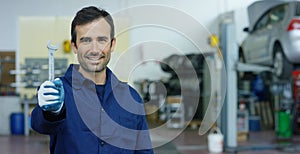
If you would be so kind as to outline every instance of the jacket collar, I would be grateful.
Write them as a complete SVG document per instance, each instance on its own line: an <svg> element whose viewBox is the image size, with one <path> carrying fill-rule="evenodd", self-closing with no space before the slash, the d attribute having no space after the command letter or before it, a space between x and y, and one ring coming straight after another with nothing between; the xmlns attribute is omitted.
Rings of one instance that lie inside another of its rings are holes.
<svg viewBox="0 0 300 154"><path fill-rule="evenodd" d="M65 77L67 81L71 84L74 89L80 89L85 86L90 87L95 86L94 82L86 78L78 71L79 69L79 65L77 64L71 64L65 74ZM106 91L108 95L112 90L115 87L120 83L122 82L118 80L118 79L108 67L107 66L106 72L106 76L105 91Z"/></svg>

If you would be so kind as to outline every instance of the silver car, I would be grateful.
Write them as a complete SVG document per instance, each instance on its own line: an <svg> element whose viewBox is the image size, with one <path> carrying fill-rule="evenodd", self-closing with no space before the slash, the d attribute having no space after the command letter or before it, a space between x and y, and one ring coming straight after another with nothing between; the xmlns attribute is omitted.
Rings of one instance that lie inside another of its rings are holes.
<svg viewBox="0 0 300 154"><path fill-rule="evenodd" d="M240 47L239 53L245 63L273 66L275 75L280 78L287 78L291 77L291 73L295 64L300 64L300 1L291 1L287 2L281 1L261 2L259 1L254 4L249 6L248 10L250 26L243 29L245 30L243 31L248 32L248 35L243 42ZM262 10L262 8L268 8L260 13L256 10ZM257 20L253 14L260 14L256 16Z"/></svg>

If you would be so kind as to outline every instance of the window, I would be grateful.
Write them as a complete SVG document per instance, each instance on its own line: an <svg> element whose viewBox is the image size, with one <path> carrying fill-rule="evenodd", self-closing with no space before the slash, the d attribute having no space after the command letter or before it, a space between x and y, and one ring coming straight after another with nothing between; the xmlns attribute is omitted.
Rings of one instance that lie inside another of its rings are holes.
<svg viewBox="0 0 300 154"><path fill-rule="evenodd" d="M278 6L277 6L271 9L264 14L258 21L254 27L254 31L256 31L264 28L268 25L273 24L279 22L283 20L285 15L287 4L283 4Z"/></svg>
<svg viewBox="0 0 300 154"><path fill-rule="evenodd" d="M254 31L264 28L267 24L268 20L269 19L268 14L266 14L261 18L260 18L254 27Z"/></svg>
<svg viewBox="0 0 300 154"><path fill-rule="evenodd" d="M300 2L297 2L296 5L296 16L300 16Z"/></svg>
<svg viewBox="0 0 300 154"><path fill-rule="evenodd" d="M280 5L271 10L269 17L270 17L270 22L271 24L279 22L283 20L285 13L286 4L282 5Z"/></svg>

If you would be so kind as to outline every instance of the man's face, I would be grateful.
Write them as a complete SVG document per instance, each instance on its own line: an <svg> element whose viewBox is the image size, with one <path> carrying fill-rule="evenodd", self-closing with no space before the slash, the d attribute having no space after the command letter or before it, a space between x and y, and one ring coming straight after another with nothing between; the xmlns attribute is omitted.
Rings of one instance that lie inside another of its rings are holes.
<svg viewBox="0 0 300 154"><path fill-rule="evenodd" d="M74 43L72 43L73 50L75 54L77 54L78 61L80 64L80 70L82 73L99 72L104 71L110 59L111 53L113 51L115 44L115 40L114 38L111 42L110 33L111 29L110 26L104 18L100 18L90 23L88 23L84 25L77 25L75 29L77 34L76 42L77 46L76 48Z"/></svg>

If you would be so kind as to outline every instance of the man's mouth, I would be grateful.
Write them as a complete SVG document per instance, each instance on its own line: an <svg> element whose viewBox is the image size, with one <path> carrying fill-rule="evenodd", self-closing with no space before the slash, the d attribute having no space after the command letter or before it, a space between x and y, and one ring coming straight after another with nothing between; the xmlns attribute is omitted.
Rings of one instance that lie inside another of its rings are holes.
<svg viewBox="0 0 300 154"><path fill-rule="evenodd" d="M93 61L101 59L101 57L97 57L99 56L95 57L87 57L88 60L95 60Z"/></svg>
<svg viewBox="0 0 300 154"><path fill-rule="evenodd" d="M104 59L104 55L98 55L96 56L86 56L86 60L87 59L92 62L99 62L99 59L100 61L103 57Z"/></svg>

